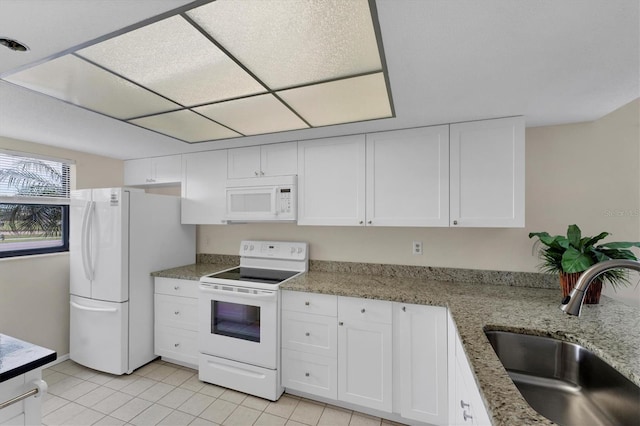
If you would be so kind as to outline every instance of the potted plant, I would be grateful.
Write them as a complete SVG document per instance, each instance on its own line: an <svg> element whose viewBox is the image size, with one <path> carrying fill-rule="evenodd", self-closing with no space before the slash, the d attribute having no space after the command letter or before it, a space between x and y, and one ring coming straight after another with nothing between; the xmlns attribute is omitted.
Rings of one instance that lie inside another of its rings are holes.
<svg viewBox="0 0 640 426"><path fill-rule="evenodd" d="M638 260L634 254L629 248L634 247L640 247L640 242L610 242L597 245L595 244L610 235L607 231L592 237L582 237L580 228L574 224L568 227L566 236L558 235L552 236L545 232L537 232L529 233L529 238L537 237L538 239L534 247L539 243L543 245L539 250L539 255L542 261L539 267L541 271L548 273L559 273L561 287L564 297L569 294L583 271L599 262L612 259L623 259ZM599 302L603 281L609 282L614 289L621 285L629 285L627 274L624 270L611 270L605 272L591 284L586 294L584 303L595 304Z"/></svg>

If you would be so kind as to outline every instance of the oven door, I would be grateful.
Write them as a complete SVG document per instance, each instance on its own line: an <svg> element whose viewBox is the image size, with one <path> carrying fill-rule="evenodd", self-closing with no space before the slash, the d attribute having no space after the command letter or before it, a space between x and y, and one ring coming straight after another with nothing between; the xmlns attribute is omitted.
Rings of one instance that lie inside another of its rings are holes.
<svg viewBox="0 0 640 426"><path fill-rule="evenodd" d="M199 288L199 349L201 353L207 354L271 369L277 369L278 333L278 291L254 289L217 284L201 284Z"/></svg>

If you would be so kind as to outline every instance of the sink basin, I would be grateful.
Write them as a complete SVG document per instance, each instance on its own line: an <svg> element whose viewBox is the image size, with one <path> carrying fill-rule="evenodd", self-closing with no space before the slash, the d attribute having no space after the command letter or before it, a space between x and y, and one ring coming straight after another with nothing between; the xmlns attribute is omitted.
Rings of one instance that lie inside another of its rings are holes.
<svg viewBox="0 0 640 426"><path fill-rule="evenodd" d="M631 425L638 426L640 422L640 388L617 371L592 352L578 345L551 338L500 331L484 331L491 344L510 377L525 399L537 412L556 423L562 425Z"/></svg>

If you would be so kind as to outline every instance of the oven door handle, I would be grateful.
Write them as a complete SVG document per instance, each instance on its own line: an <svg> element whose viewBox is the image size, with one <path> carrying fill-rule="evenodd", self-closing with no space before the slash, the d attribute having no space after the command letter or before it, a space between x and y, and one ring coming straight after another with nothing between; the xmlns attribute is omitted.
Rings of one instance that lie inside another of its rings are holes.
<svg viewBox="0 0 640 426"><path fill-rule="evenodd" d="M277 292L253 293L245 293L232 291L222 290L213 289L208 287L203 286L199 286L199 290L203 292L211 294L215 294L223 296L227 296L245 299L277 299Z"/></svg>

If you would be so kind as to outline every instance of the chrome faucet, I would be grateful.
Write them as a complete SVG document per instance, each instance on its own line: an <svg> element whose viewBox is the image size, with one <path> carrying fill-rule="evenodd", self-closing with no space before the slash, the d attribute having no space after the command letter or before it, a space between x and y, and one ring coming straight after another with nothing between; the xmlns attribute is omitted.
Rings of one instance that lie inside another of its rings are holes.
<svg viewBox="0 0 640 426"><path fill-rule="evenodd" d="M579 316L581 311L586 290L597 276L606 271L613 269L625 268L640 272L640 262L626 259L612 259L595 264L583 272L572 291L562 302L560 309L566 313L572 315Z"/></svg>

